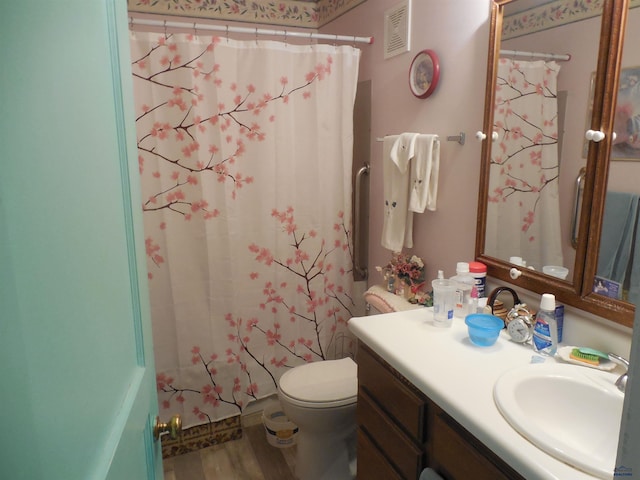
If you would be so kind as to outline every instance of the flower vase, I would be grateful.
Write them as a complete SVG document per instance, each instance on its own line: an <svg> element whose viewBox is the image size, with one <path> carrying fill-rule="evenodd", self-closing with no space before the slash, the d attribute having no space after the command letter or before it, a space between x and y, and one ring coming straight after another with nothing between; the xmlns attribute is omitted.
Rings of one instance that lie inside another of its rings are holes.
<svg viewBox="0 0 640 480"><path fill-rule="evenodd" d="M386 287L387 291L391 293L395 293L396 285L396 277L393 275L389 275L386 279L387 283Z"/></svg>
<svg viewBox="0 0 640 480"><path fill-rule="evenodd" d="M404 298L411 303L414 303L415 298L415 294L411 285L409 284L405 284L404 294Z"/></svg>
<svg viewBox="0 0 640 480"><path fill-rule="evenodd" d="M395 289L394 293L398 296L404 298L406 287L406 286L403 280L399 278L397 278L396 277L394 287L395 285Z"/></svg>
<svg viewBox="0 0 640 480"><path fill-rule="evenodd" d="M411 285L407 284L405 280L399 279L395 280L397 285L395 294L401 297L408 301L409 301L414 297L412 290Z"/></svg>

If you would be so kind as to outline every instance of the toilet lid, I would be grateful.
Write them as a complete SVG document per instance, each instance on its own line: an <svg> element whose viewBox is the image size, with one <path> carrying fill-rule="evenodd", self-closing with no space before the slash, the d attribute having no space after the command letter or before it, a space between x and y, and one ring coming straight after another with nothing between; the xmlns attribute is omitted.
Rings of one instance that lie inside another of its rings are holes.
<svg viewBox="0 0 640 480"><path fill-rule="evenodd" d="M315 403L326 403L330 402L334 404L338 402L343 404L352 403L357 395L357 364L349 357L338 360L330 360L314 362L296 367L283 374L279 381L280 390L289 397L302 402Z"/></svg>

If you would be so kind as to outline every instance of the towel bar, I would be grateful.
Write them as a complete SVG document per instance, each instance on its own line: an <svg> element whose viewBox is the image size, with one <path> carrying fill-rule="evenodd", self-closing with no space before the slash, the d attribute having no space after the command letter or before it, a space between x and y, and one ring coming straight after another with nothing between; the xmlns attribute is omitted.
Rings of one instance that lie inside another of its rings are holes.
<svg viewBox="0 0 640 480"><path fill-rule="evenodd" d="M458 135L448 136L447 137L447 141L453 141L457 142L461 145L464 145L465 143L466 136L464 132L460 132ZM376 140L378 142L383 142L385 138L377 137Z"/></svg>
<svg viewBox="0 0 640 480"><path fill-rule="evenodd" d="M460 145L464 145L465 143L465 133L461 131L459 135L451 136L447 136L447 141L455 141L459 143Z"/></svg>

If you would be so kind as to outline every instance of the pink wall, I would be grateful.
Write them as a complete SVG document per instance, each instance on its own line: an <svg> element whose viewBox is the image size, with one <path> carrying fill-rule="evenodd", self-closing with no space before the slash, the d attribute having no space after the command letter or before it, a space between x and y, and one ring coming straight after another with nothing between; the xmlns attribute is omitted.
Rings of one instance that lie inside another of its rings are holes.
<svg viewBox="0 0 640 480"><path fill-rule="evenodd" d="M472 260L474 256L481 143L475 139L475 132L482 129L490 8L490 0L413 0L411 51L386 60L383 55L384 11L398 4L398 0L369 0L328 25L322 32L376 37L373 45L360 47L363 51L360 80L372 80L371 184L370 209L369 284L380 283L381 278L373 267L388 263L391 253L380 246L383 207L382 186L382 144L376 138L408 131L439 134L441 141L440 173L437 211L414 215L414 247L411 251L425 259L427 280L435 278L438 269L444 270L446 276L454 276L456 262ZM441 73L439 85L433 95L423 100L414 97L408 89L408 70L413 57L424 48L434 50L439 56ZM446 135L457 135L464 131L468 139L464 146L446 140Z"/></svg>
<svg viewBox="0 0 640 480"><path fill-rule="evenodd" d="M376 37L373 46L362 46L360 80L372 80L371 184L370 235L369 255L370 285L381 280L373 267L387 263L390 253L380 246L382 223L382 144L375 138L405 131L439 134L442 140L438 210L414 216L414 252L423 257L427 265L427 278L433 278L439 268L453 276L456 261L472 259L474 254L478 182L481 144L473 138L476 131L481 130L489 28L490 0L413 1L411 51L386 60L383 56L383 22L385 10L397 5L398 0L369 0L323 28L322 32ZM572 61L562 63L558 90L570 90L561 167L562 236L565 241L565 265L572 267L575 253L570 244L570 222L573 205L574 183L579 170L587 162L582 153L591 75L595 68L600 25L598 17L505 42L503 48L572 54ZM440 85L432 96L424 100L413 98L407 87L407 72L412 59L421 49L435 50L440 59L441 73ZM610 175L610 188L626 191L636 189L640 162L613 162ZM640 20L640 9L630 9L623 66L640 66L640 50L628 48L640 42L640 29L634 27ZM445 137L461 131L467 134L467 143L463 146L447 141Z"/></svg>

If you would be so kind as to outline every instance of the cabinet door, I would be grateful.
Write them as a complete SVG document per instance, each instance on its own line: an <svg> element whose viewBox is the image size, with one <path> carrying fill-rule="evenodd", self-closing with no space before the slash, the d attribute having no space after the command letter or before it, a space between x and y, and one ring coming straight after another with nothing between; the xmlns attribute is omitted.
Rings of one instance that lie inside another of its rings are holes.
<svg viewBox="0 0 640 480"><path fill-rule="evenodd" d="M524 480L521 476L502 461L492 452L443 412L434 415L432 425L432 434L430 438L430 445L431 455L430 466L435 469L448 480Z"/></svg>
<svg viewBox="0 0 640 480"><path fill-rule="evenodd" d="M357 443L358 447L357 454L357 480L404 480L392 467L363 431L358 430Z"/></svg>
<svg viewBox="0 0 640 480"><path fill-rule="evenodd" d="M368 434L388 460L406 479L413 479L418 477L424 465L424 454L421 447L416 445L415 441L409 437L394 423L387 417L366 392L361 391L358 398L357 413L358 426Z"/></svg>
<svg viewBox="0 0 640 480"><path fill-rule="evenodd" d="M426 437L425 418L426 398L411 388L406 380L402 380L390 370L388 366L380 362L375 354L362 345L357 354L359 388L365 390L380 406L390 416L399 424L414 438L419 442L423 442Z"/></svg>

